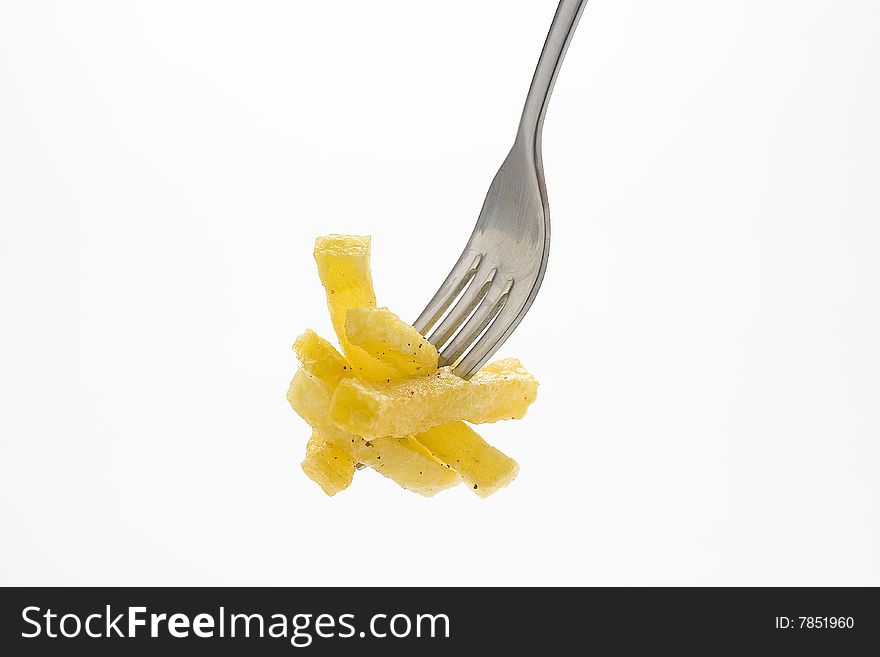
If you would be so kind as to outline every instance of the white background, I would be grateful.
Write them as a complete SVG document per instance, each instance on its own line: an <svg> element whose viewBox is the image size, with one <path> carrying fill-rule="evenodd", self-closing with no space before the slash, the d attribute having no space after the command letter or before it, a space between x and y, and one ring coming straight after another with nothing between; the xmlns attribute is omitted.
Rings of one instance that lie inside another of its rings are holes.
<svg viewBox="0 0 880 657"><path fill-rule="evenodd" d="M298 470L308 431L283 398L296 364L289 344L305 327L331 333L311 254L314 237L331 231L373 234L375 279L380 303L413 320L466 241L493 174L506 153L555 2L497 0L429 2L58 2L1 0L0 5L0 435L0 584L497 585L880 584L880 258L880 11L869 1L590 1L573 42L546 119L544 155L554 231L550 268L533 310L500 354L519 356L542 382L540 397L524 421L483 427L486 438L520 461L521 474L512 487L482 501L462 487L430 500L406 492L372 472L359 473L352 488L330 500Z"/></svg>

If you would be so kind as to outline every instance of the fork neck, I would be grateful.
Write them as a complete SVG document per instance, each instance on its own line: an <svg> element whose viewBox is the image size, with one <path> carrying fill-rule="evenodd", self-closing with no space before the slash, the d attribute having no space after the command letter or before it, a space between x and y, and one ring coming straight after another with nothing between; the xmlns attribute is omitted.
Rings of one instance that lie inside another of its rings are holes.
<svg viewBox="0 0 880 657"><path fill-rule="evenodd" d="M541 137L544 118L553 87L567 49L587 0L560 0L538 62L526 99L516 139L517 144L526 149L529 154L537 160L541 158Z"/></svg>

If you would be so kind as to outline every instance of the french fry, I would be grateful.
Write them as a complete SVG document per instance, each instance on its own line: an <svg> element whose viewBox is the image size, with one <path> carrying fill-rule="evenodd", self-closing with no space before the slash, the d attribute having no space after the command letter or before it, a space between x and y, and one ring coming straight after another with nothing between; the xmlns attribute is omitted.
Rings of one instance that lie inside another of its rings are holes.
<svg viewBox="0 0 880 657"><path fill-rule="evenodd" d="M442 368L433 375L416 379L378 383L365 382L354 378L343 380L335 390L330 409L330 420L341 429L368 439L383 436L400 437L420 433L433 427L462 420L477 424L521 418L537 395L538 383L516 359L504 359L482 369L468 381L453 374L450 368Z"/></svg>
<svg viewBox="0 0 880 657"><path fill-rule="evenodd" d="M510 483L518 475L519 467L516 461L487 443L478 433L461 421L452 424L435 427L417 435L416 440L430 451L434 456L454 470L461 476L469 489L480 497L487 497Z"/></svg>
<svg viewBox="0 0 880 657"><path fill-rule="evenodd" d="M436 348L413 327L402 320L386 308L356 308L347 311L345 327L346 336L351 343L367 352L371 356L396 370L396 377L408 377L421 376L435 372L438 364L438 353Z"/></svg>
<svg viewBox="0 0 880 657"><path fill-rule="evenodd" d="M355 461L347 450L341 449L337 445L322 438L317 432L313 432L306 449L306 457L302 462L301 467L305 474L319 485L329 497L345 489L351 484L355 470Z"/></svg>
<svg viewBox="0 0 880 657"><path fill-rule="evenodd" d="M377 306L370 269L370 237L331 235L316 239L314 254L320 279L325 289L327 303L334 329L346 358L353 368L356 376L369 381L382 381L399 376L397 370L383 363L349 341L345 331L346 316L349 310L357 308L372 308Z"/></svg>

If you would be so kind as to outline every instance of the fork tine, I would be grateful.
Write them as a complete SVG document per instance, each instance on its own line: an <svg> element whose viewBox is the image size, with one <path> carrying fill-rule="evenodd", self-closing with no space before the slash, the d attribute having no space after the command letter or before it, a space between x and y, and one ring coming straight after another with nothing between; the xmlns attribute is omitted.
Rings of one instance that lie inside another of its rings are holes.
<svg viewBox="0 0 880 657"><path fill-rule="evenodd" d="M442 366L454 364L477 339L484 330L501 311L513 286L514 281L510 280L499 289L496 285L496 291L488 293L480 305L467 322L448 345L444 349L440 356L440 362Z"/></svg>
<svg viewBox="0 0 880 657"><path fill-rule="evenodd" d="M415 322L414 327L424 336L440 318L446 310L472 279L477 271L482 260L482 256L466 248L436 293Z"/></svg>
<svg viewBox="0 0 880 657"><path fill-rule="evenodd" d="M467 354L459 362L454 369L454 373L462 378L468 379L482 367L504 342L509 334L514 330L521 320L524 313L523 305L519 303L514 303L510 298L494 319L489 327Z"/></svg>
<svg viewBox="0 0 880 657"><path fill-rule="evenodd" d="M460 298L428 339L433 345L439 349L452 337L460 326L464 323L486 295L491 287L497 269L493 267L486 276L484 272L485 266L474 274L472 282L464 291Z"/></svg>

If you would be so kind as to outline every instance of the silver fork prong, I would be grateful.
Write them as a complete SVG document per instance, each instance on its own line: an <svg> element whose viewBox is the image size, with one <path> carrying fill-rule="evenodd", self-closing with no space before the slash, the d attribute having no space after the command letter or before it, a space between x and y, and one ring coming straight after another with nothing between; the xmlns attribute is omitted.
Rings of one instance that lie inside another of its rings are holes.
<svg viewBox="0 0 880 657"><path fill-rule="evenodd" d="M436 323L447 309L469 283L479 268L482 259L481 255L470 250L465 250L431 300L422 312L414 324L416 330L425 335Z"/></svg>
<svg viewBox="0 0 880 657"><path fill-rule="evenodd" d="M428 339L433 345L439 349L449 340L477 307L491 288L497 269L493 267L488 273L484 273L485 266L476 272L470 285L465 289L460 298Z"/></svg>
<svg viewBox="0 0 880 657"><path fill-rule="evenodd" d="M480 335L502 309L513 286L513 281L509 280L502 286L494 286L487 294L480 305L467 322L443 350L440 356L440 366L453 365L477 339Z"/></svg>
<svg viewBox="0 0 880 657"><path fill-rule="evenodd" d="M509 296L508 300L489 326L479 339L454 368L454 373L460 377L467 379L477 372L494 354L520 322L527 309L519 298L515 300ZM515 293L512 297L518 297Z"/></svg>

